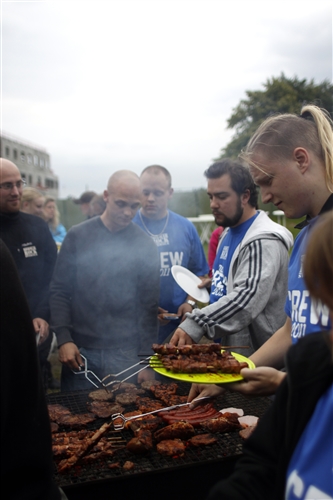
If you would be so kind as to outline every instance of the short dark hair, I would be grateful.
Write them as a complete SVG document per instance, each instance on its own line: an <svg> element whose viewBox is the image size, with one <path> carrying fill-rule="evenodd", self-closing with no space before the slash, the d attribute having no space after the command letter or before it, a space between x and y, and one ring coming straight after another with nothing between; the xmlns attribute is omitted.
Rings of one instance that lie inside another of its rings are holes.
<svg viewBox="0 0 333 500"><path fill-rule="evenodd" d="M208 179L216 179L228 174L231 180L231 187L238 195L242 195L248 189L250 193L249 204L257 209L258 205L258 189L254 182L249 170L247 167L236 161L229 159L222 159L211 165L204 173L205 177Z"/></svg>
<svg viewBox="0 0 333 500"><path fill-rule="evenodd" d="M169 187L171 187L172 181L170 172L164 167L156 164L152 165L151 165L143 169L140 176L141 176L145 173L152 173L156 175L157 175L160 173L164 174L168 181L169 185Z"/></svg>

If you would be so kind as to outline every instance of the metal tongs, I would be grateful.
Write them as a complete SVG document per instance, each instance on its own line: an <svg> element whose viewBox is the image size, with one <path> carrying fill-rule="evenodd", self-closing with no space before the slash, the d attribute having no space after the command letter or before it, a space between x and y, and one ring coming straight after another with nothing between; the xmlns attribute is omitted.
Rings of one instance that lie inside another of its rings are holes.
<svg viewBox="0 0 333 500"><path fill-rule="evenodd" d="M210 395L205 397L198 398L190 402L175 405L167 407L154 410L150 412L144 413L139 415L135 415L130 417L126 417L121 413L112 414L111 419L113 423L114 430L117 431L124 429L126 423L133 420L142 418L143 417L157 413L171 410L190 405L196 402L207 399L211 399ZM115 423L116 419L121 419L121 423Z"/></svg>
<svg viewBox="0 0 333 500"><path fill-rule="evenodd" d="M149 363L135 372L130 374L129 376L121 380L119 380L116 378L123 374L139 365L144 361L150 360L151 356L148 357L144 359L146 360L142 360L135 364L116 374L109 374L102 379L102 382L105 388L116 383L119 383L118 389L119 388L121 384L133 376L137 374L145 369L149 367ZM111 381L104 385L104 381L111 377L116 377L114 378L116 379Z"/></svg>
<svg viewBox="0 0 333 500"><path fill-rule="evenodd" d="M81 354L81 357L84 361L84 369L81 368L80 371L71 370L76 375L84 375L87 380L98 389L101 385L107 392L108 391L106 386L93 371L89 370L88 370L86 357ZM99 386L89 378L88 374L92 375L95 379L99 382L100 386Z"/></svg>
<svg viewBox="0 0 333 500"><path fill-rule="evenodd" d="M135 364L116 374L109 374L101 380L92 370L88 370L87 361L86 357L81 354L81 357L84 361L84 368L79 371L72 370L75 375L84 375L87 380L93 385L97 388L101 387L108 391L108 387L116 383L119 383L118 390L120 385L127 380L138 373L149 367L149 364L138 370L122 380L119 380L116 378L142 363L142 360ZM90 374L100 383L99 387L88 375ZM115 377L115 379L105 384L104 381L110 377ZM145 359L145 361L148 360L152 357L150 356Z"/></svg>

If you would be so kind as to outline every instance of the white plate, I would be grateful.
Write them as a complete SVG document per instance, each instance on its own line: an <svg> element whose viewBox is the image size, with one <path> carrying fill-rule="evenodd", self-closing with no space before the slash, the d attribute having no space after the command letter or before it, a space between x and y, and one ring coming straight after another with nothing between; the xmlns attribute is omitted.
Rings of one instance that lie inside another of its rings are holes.
<svg viewBox="0 0 333 500"><path fill-rule="evenodd" d="M206 288L200 289L197 285L201 283L201 279L199 278L190 271L184 267L177 265L171 266L171 271L174 278L178 285L189 295L198 301L204 303L208 303L210 298L209 294Z"/></svg>

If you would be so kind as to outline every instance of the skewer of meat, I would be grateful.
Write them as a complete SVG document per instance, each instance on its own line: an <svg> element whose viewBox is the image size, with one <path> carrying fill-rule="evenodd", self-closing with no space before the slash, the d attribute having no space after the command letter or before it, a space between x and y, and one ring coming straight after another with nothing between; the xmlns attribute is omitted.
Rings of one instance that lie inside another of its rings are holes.
<svg viewBox="0 0 333 500"><path fill-rule="evenodd" d="M173 359L161 356L160 360L163 366L166 370L178 373L214 373L218 372L239 374L242 368L245 368L249 366L246 362L240 362L231 356L223 358L211 360L209 359L205 360L203 356L201 361L196 361L190 358L186 359ZM154 367L154 364L150 365Z"/></svg>
<svg viewBox="0 0 333 500"><path fill-rule="evenodd" d="M152 348L155 353L163 355L174 354L187 354L185 355L194 354L207 353L220 352L225 349L248 348L248 346L224 346L218 343L210 343L206 344L195 344L180 346L175 346L171 344L153 344Z"/></svg>
<svg viewBox="0 0 333 500"><path fill-rule="evenodd" d="M58 472L63 473L75 465L82 457L88 453L107 432L112 426L112 422L104 423L93 435L93 436L84 441L84 442L78 451L69 458L61 461L58 466Z"/></svg>

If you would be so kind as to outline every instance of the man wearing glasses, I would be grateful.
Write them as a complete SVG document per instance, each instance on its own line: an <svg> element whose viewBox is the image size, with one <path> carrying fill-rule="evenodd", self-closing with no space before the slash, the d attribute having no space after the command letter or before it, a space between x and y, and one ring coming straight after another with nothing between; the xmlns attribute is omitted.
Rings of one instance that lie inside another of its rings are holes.
<svg viewBox="0 0 333 500"><path fill-rule="evenodd" d="M49 286L57 255L57 248L46 223L40 217L20 212L22 194L25 183L16 165L8 160L0 158L0 237L9 249L15 261L27 298L33 319L33 323L36 334L40 337L39 353L42 369L46 367L52 336L49 336ZM49 337L48 341L44 342Z"/></svg>

